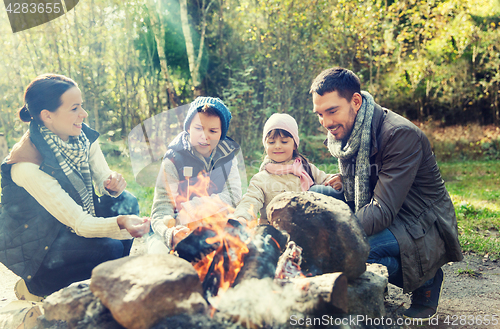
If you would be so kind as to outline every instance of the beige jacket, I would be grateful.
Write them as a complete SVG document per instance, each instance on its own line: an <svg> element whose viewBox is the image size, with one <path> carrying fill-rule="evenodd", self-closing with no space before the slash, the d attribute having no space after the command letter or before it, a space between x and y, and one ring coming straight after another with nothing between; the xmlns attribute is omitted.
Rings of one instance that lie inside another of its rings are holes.
<svg viewBox="0 0 500 329"><path fill-rule="evenodd" d="M266 164L273 161L266 156L261 166L261 171L251 178L247 192L244 196L231 217L236 218L242 217L249 221L257 218L257 215L260 211L260 222L263 223L267 222L267 217L266 208L272 199L283 192L302 192L300 182L300 178L292 174L287 174L281 175L271 174L263 169ZM312 178L315 184L322 184L332 178L334 174L327 174L323 171L319 169L311 163L309 163L312 174ZM292 164L295 159L293 159L283 164Z"/></svg>

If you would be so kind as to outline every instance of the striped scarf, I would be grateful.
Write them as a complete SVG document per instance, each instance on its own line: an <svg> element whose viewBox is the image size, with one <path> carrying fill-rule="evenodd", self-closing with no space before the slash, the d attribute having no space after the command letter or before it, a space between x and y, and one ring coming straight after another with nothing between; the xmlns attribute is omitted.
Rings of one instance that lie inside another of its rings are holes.
<svg viewBox="0 0 500 329"><path fill-rule="evenodd" d="M369 157L371 144L371 126L374 110L374 98L367 92L362 90L362 104L357 114L354 126L351 134L346 144L342 148L342 140L337 141L330 132L328 135L328 148L331 154L338 159L339 168L343 179L344 189L344 194L347 201L354 201L356 212L370 202L371 196L369 181L370 171L370 166Z"/></svg>
<svg viewBox="0 0 500 329"><path fill-rule="evenodd" d="M82 208L95 217L95 212L93 200L93 191L92 178L89 165L89 161L90 143L83 131L82 131L78 137L70 136L68 142L64 141L50 130L44 126L40 126L40 133L49 146L66 176L77 191L82 201Z"/></svg>

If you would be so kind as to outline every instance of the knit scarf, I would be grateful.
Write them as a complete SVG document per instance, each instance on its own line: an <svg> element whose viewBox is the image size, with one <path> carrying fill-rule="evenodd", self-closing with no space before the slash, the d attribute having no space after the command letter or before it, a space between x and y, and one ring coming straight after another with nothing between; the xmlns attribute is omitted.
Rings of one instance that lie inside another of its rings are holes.
<svg viewBox="0 0 500 329"><path fill-rule="evenodd" d="M355 211L359 210L370 202L371 195L369 183L370 167L369 157L371 142L371 126L374 110L374 98L367 92L362 90L362 104L357 114L352 132L345 145L342 148L342 140L337 141L331 133L328 133L328 148L331 154L338 159L339 168L343 179L344 189L344 194L347 201L355 201Z"/></svg>
<svg viewBox="0 0 500 329"><path fill-rule="evenodd" d="M271 174L275 174L279 175L290 174L290 173L300 178L301 186L302 191L307 191L314 183L310 176L308 175L303 166L300 158L296 158L293 164L287 165L276 163L267 163L265 166L265 170Z"/></svg>
<svg viewBox="0 0 500 329"><path fill-rule="evenodd" d="M82 131L78 137L70 136L68 142L64 141L50 130L44 126L40 126L40 133L49 146L66 176L77 191L82 201L82 208L95 217L95 211L93 201L93 190L92 179L89 164L89 159L90 143L83 131Z"/></svg>

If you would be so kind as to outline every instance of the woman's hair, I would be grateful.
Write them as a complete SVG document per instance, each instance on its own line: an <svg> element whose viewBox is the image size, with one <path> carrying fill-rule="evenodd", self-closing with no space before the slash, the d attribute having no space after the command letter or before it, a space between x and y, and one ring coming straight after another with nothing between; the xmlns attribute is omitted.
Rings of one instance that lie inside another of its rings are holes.
<svg viewBox="0 0 500 329"><path fill-rule="evenodd" d="M271 129L267 134L265 139L267 140L269 138L275 139L278 137L288 137L293 139L293 136L287 131L283 129ZM293 158L297 158L297 157L301 158L303 167L309 176L313 179L312 172L310 168L309 162L307 158L300 153L299 153L297 149L294 149L293 154ZM295 145L295 140L294 143Z"/></svg>
<svg viewBox="0 0 500 329"><path fill-rule="evenodd" d="M74 87L77 87L77 83L66 76L54 74L45 74L37 77L27 86L24 95L24 106L18 110L19 118L24 122L29 122L33 119L40 123L40 114L43 109L54 112L62 105L61 97L66 91Z"/></svg>

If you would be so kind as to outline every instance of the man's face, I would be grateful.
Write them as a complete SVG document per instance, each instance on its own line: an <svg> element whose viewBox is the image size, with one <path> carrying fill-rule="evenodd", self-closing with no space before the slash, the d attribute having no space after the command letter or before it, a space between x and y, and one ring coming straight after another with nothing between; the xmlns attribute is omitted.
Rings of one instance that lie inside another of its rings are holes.
<svg viewBox="0 0 500 329"><path fill-rule="evenodd" d="M349 137L352 131L355 121L357 113L361 107L362 99L361 95L357 93L354 94L350 102L345 98L341 97L336 90L332 92L326 93L322 96L316 93L313 93L313 111L318 117L320 124L328 130L333 135L336 140L343 140Z"/></svg>

